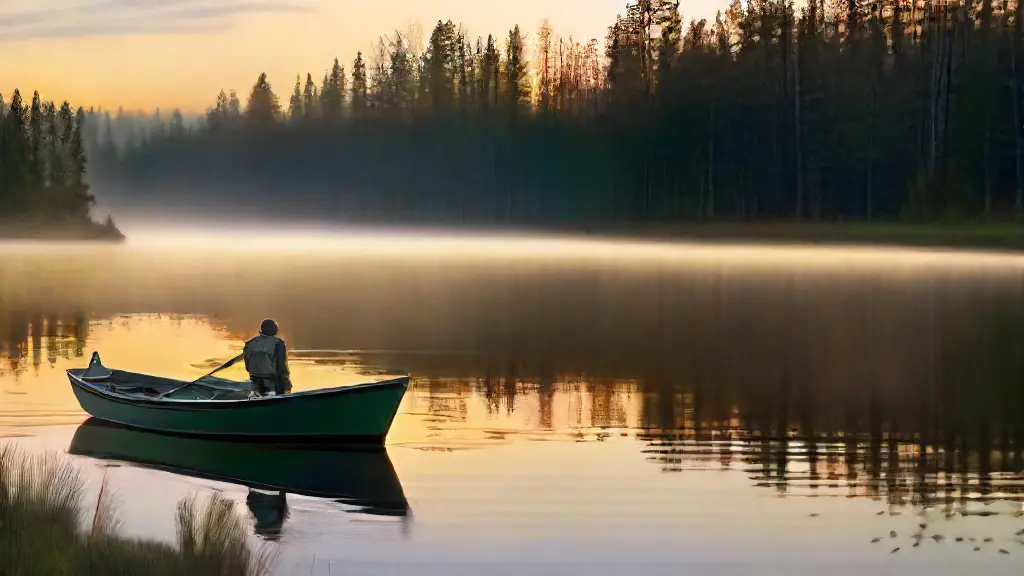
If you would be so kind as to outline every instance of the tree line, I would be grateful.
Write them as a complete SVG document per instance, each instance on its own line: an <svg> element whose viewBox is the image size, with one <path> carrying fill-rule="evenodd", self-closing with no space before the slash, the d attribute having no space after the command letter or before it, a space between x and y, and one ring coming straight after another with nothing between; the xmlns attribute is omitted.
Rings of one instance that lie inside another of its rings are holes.
<svg viewBox="0 0 1024 576"><path fill-rule="evenodd" d="M357 53L349 64L336 59L321 78L299 74L286 97L261 73L243 101L234 90L220 92L201 124L190 128L177 112L168 125L158 120L144 136L117 147L107 116L92 115L100 159L95 181L120 192L120 202L254 211L378 221L500 224L552 224L610 222L655 223L728 219L965 221L1013 218L1024 212L1024 136L1021 109L1024 3L1012 0L810 0L797 8L791 0L736 0L713 20L683 20L678 0L640 0L629 4L609 27L604 42L559 37L546 22L529 38L518 25L504 35L475 38L450 20L438 22L424 43L415 29L379 37L371 54Z"/></svg>
<svg viewBox="0 0 1024 576"><path fill-rule="evenodd" d="M66 100L59 107L52 101L43 102L38 92L34 92L30 103L25 103L19 90L15 89L8 104L0 94L0 221L9 225L16 220L47 224L89 224L89 212L95 200L86 181L87 155L83 141L82 130L86 123L86 114L80 106L76 112Z"/></svg>

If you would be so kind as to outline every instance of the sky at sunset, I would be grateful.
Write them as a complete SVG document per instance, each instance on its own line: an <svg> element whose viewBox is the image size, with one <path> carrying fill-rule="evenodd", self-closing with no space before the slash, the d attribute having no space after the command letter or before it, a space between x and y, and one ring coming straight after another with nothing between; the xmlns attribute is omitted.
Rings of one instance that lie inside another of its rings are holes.
<svg viewBox="0 0 1024 576"><path fill-rule="evenodd" d="M318 83L336 55L348 70L357 50L368 52L375 38L394 29L407 30L411 21L421 25L425 38L439 18L464 23L472 39L492 33L502 39L517 22L534 40L536 29L545 16L560 36L603 40L606 29L625 5L624 0L390 0L386 2L358 2L354 0L36 0L22 3L0 0L0 43L5 56L0 59L0 91L7 99L15 87L27 93L37 88L45 98L110 109L123 105L126 110L181 107L186 112L200 112L212 103L219 89L236 89L243 100L259 72L266 71L277 92L286 99L298 72L311 72ZM683 18L708 17L727 5L728 0L681 0Z"/></svg>

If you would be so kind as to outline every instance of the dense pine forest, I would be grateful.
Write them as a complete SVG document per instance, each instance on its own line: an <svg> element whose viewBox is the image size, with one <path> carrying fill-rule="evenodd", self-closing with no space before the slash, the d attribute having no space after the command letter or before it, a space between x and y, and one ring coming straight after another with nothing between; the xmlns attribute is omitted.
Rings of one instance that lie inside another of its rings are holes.
<svg viewBox="0 0 1024 576"><path fill-rule="evenodd" d="M36 91L30 103L24 102L19 90L14 90L9 104L0 94L0 238L25 235L81 238L85 236L120 236L109 217L105 226L96 226L90 218L90 210L95 200L86 181L87 156L83 140L83 129L88 120L82 107L75 112L66 100L58 107L52 102L43 102Z"/></svg>
<svg viewBox="0 0 1024 576"><path fill-rule="evenodd" d="M546 22L530 33L517 26L505 34L474 37L453 21L438 21L426 38L414 29L381 36L373 51L335 62L325 73L303 73L275 84L263 73L244 94L222 90L201 122L190 124L176 111L167 123L158 117L144 130L117 131L109 114L93 112L89 142L98 160L94 181L131 206L189 207L208 212L311 216L367 221L535 225L771 220L952 222L1009 220L1024 213L1024 139L1021 98L1024 81L1024 3L1013 0L743 0L711 20L684 21L678 0L643 0L627 5L602 41L561 38Z"/></svg>

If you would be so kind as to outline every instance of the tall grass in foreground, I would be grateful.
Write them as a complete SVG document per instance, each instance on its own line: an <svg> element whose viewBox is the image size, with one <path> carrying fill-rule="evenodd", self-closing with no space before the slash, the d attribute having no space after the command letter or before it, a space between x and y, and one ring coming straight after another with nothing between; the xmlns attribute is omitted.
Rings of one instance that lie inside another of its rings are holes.
<svg viewBox="0 0 1024 576"><path fill-rule="evenodd" d="M0 576L31 575L135 575L254 576L268 573L272 560L269 548L262 546L252 550L247 543L248 531L241 515L236 512L233 503L215 492L202 507L193 495L178 502L176 519L177 547L159 542L125 538L117 535L113 497L104 478L90 525L84 528L84 480L69 459L58 454L26 454L7 444L0 447Z"/></svg>

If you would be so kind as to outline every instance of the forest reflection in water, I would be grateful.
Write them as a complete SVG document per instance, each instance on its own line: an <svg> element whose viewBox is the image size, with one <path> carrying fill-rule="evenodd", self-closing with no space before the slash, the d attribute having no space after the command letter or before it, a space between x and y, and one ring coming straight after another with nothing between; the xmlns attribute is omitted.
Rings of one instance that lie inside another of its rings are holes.
<svg viewBox="0 0 1024 576"><path fill-rule="evenodd" d="M539 441L595 443L627 438L652 466L667 473L742 472L754 490L786 497L878 499L880 514L897 515L911 507L962 516L1020 516L1024 474L1024 274L1019 260L852 260L746 259L741 258L634 260L355 256L328 252L305 256L269 253L260 274L249 260L133 250L118 252L8 254L0 263L0 332L7 361L0 367L0 392L15 400L0 411L0 427L26 423L81 422L84 418L59 373L94 348L144 370L198 375L203 363L228 356L266 315L277 319L292 350L346 351L295 356L296 373L323 379L320 368L342 366L357 377L407 369L415 378L389 441L393 447L445 451ZM135 329L131 340L110 336Z"/></svg>

